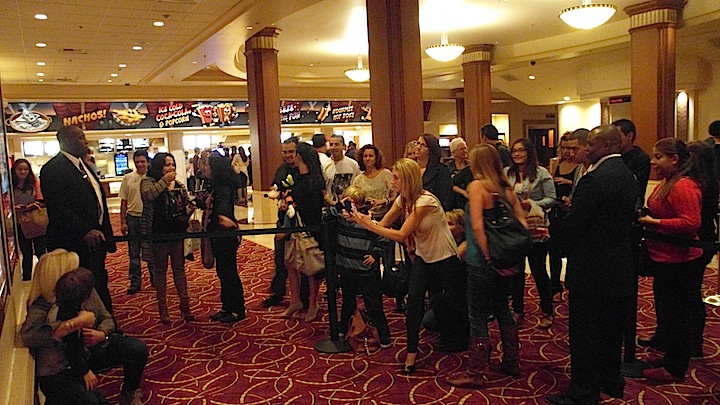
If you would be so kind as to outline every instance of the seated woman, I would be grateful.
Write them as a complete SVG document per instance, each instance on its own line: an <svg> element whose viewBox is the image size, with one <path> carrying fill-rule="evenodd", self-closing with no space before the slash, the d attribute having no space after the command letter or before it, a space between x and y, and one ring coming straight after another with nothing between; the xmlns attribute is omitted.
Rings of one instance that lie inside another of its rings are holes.
<svg viewBox="0 0 720 405"><path fill-rule="evenodd" d="M42 256L37 264L29 296L27 317L21 329L21 337L35 358L38 384L47 398L46 404L105 404L101 394L93 392L98 384L95 373L99 370L122 365L124 370L124 379L120 404L142 405L142 392L140 386L149 351L142 341L116 332L115 322L94 289L86 301L82 303L78 315L63 321L57 319L58 309L56 305L55 286L62 276L78 267L79 261L77 254L63 249L58 249ZM68 334L82 332L83 344L91 352L87 361L89 369L85 375L79 377L73 374L61 342Z"/></svg>

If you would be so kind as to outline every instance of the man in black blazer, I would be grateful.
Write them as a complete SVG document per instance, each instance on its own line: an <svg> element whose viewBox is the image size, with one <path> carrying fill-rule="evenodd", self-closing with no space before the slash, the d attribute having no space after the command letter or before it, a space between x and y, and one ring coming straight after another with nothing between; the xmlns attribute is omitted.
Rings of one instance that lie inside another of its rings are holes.
<svg viewBox="0 0 720 405"><path fill-rule="evenodd" d="M571 384L562 394L547 396L550 403L566 405L599 403L601 391L615 398L622 398L625 383L620 373L623 324L627 311L634 310L627 305L628 299L634 292L635 272L632 263L631 225L636 216L635 208L637 184L633 175L620 157L621 131L613 125L595 127L588 135L586 149L589 169L577 184L570 211L562 223L563 246L568 246L566 285L569 291L569 318L571 365Z"/></svg>
<svg viewBox="0 0 720 405"><path fill-rule="evenodd" d="M115 252L116 248L110 222L106 199L99 180L89 167L83 162L83 158L88 152L88 144L83 131L77 126L65 126L58 131L57 136L61 152L42 167L40 174L42 192L48 209L49 222L47 232L47 245L50 250L61 248L78 253L80 260L80 266L92 271L95 281L95 288L106 308L112 313L111 297L108 288L108 276L105 266L106 252Z"/></svg>

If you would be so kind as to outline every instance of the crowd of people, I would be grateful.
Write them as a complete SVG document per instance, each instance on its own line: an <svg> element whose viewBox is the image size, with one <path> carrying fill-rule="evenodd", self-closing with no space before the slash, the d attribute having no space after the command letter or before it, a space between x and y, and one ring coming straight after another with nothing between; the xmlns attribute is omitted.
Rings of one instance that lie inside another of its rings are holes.
<svg viewBox="0 0 720 405"><path fill-rule="evenodd" d="M539 164L536 145L523 137L506 146L492 124L481 128L482 143L469 147L461 137L451 140L449 162L445 165L437 137L425 133L406 145L404 157L388 166L379 147L368 144L348 154L343 136L316 134L310 144L293 137L282 142L283 162L276 172L271 198L278 198L278 228L326 222L334 224L337 240L328 242L322 232L309 232L321 251L336 242L335 263L343 296L339 335L344 336L361 294L369 317L378 328L381 349L393 345L382 305L381 274L396 265L397 244L403 250L408 269L407 290L395 296L398 311L406 311L406 355L400 371L407 375L415 373L420 331L422 325L440 331L443 351L468 351L465 370L447 376L448 384L461 388L482 389L491 351L488 323L497 319L503 351L498 371L517 378L522 371L518 329L525 323L526 260L536 286L542 313L537 327L547 329L554 325L554 304L568 290L572 382L566 390L546 399L555 404L597 404L602 393L622 399L624 382L620 372L622 339L640 271L653 275L657 315L656 335L638 342L665 352L644 373L650 383L683 382L690 357L701 356L705 312L699 295L703 272L715 251L650 238L642 242L638 228L682 240L716 240L720 121L710 126L710 141L686 143L673 137L657 141L650 156L633 144L636 136L634 123L626 119L594 128L568 132L560 138L557 156L547 169ZM142 341L118 333L107 284L105 255L116 251L106 201L95 173L82 161L88 150L84 132L70 125L57 132L61 152L43 167L38 180L25 159L18 159L12 168L17 211L46 206L50 220L46 236L41 239L21 238L24 279L31 279L31 255L39 256L22 336L36 358L38 382L51 403L105 403L94 373L108 365L124 365L125 373L121 404L141 404L140 383L148 352ZM144 150L134 153L135 172L125 176L121 190L121 232L130 236L184 234L195 209L203 209L203 225L208 232L239 229L233 210L249 180L247 156L238 152L234 158L198 150L188 164L190 191L177 179L175 156L160 152L151 160ZM193 322L184 267L183 241L130 239L128 295L140 291L141 259L146 262L157 298L160 322L170 323L166 275L169 260L184 322ZM305 271L286 232L275 237L275 270L265 308L282 304L289 283L290 302L280 315L291 319L303 311L305 323L319 320L320 285L327 273ZM212 256L221 288L221 308L209 318L226 324L245 320L245 304L236 255L240 237L211 237ZM499 268L493 258L485 224L504 215L514 217L526 230L532 247L512 265ZM645 194L651 167L662 180L645 203ZM565 285L560 278L563 258L567 258Z"/></svg>

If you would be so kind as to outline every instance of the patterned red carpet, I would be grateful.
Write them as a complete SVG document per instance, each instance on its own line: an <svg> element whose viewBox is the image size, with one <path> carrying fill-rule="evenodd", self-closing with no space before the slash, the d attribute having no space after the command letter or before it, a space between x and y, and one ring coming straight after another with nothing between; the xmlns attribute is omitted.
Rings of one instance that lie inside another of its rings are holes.
<svg viewBox="0 0 720 405"><path fill-rule="evenodd" d="M181 320L174 286L168 289L172 325L159 324L154 290L149 285L147 273L143 268L143 290L134 296L127 296L127 260L125 244L119 244L119 251L108 258L111 291L118 321L126 333L143 339L150 346L150 357L143 384L145 404L366 404L542 404L546 395L563 389L569 382L569 363L566 302L556 305L556 322L548 331L537 328L540 312L534 283L529 279L526 320L521 331L522 377L515 379L488 372L486 389L476 391L455 389L445 382L446 375L463 367L463 354L444 354L437 350L437 336L424 330L421 334L418 370L410 377L398 373L404 357L404 316L393 312L394 303L387 299L385 307L395 346L367 357L364 353L322 354L314 350L315 343L328 337L329 329L326 302L321 308L322 320L306 324L300 319L286 320L279 316L284 307L265 309L259 304L266 296L273 269L273 251L244 240L238 252L239 271L244 285L248 319L230 326L209 321L208 316L219 309L219 284L213 270L205 270L199 261L186 262L192 308L198 320L190 323ZM611 400L604 396L604 404L720 404L720 308L709 306L703 360L693 360L685 383L653 387L640 380L627 380L625 400ZM648 280L641 280L638 314L640 336L650 336L654 324L653 298ZM121 369L115 369L101 377L101 389L111 402L118 402L122 375ZM716 288L717 270L707 270L704 291ZM497 325L492 325L493 342L498 340ZM644 358L648 353L642 348L637 356ZM499 361L495 351L493 361Z"/></svg>

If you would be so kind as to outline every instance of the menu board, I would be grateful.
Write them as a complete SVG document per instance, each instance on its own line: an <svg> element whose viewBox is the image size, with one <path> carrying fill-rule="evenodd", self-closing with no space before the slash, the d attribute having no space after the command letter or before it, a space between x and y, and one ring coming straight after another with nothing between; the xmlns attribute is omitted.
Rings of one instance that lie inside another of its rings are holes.
<svg viewBox="0 0 720 405"><path fill-rule="evenodd" d="M41 132L55 132L65 125L75 125L87 130L113 130L200 127L227 127L248 125L248 101L179 101L157 102L128 101L130 102L10 103L7 108L11 115L7 122L12 132L36 133ZM282 124L322 124L364 122L371 122L371 109L369 101L282 101L279 111Z"/></svg>
<svg viewBox="0 0 720 405"><path fill-rule="evenodd" d="M116 153L114 156L115 168L115 172L117 176L121 176L125 174L125 171L129 170L128 161L128 157L127 153Z"/></svg>

